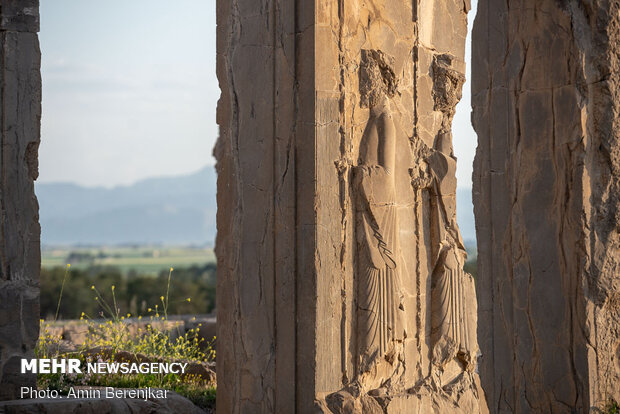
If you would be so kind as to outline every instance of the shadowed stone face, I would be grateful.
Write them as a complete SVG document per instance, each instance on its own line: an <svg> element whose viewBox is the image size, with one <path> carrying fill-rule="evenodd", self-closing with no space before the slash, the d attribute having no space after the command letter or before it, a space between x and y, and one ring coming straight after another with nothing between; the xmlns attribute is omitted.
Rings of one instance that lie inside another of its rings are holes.
<svg viewBox="0 0 620 414"><path fill-rule="evenodd" d="M39 297L38 282L40 270L40 227L38 221L38 208L33 182L38 176L37 154L40 138L41 99L40 54L37 36L39 25L38 0L7 0L0 3L0 77L2 81L0 99L0 110L2 117L0 128L0 301L0 400L18 398L19 386L35 386L36 375L20 374L20 361L22 357L32 358L39 331Z"/></svg>
<svg viewBox="0 0 620 414"><path fill-rule="evenodd" d="M520 0L508 3L480 0L473 35L472 121L479 137L473 175L478 251L479 336L482 355L480 374L490 405L500 412L590 412L602 409L612 400L620 401L620 371L616 359L620 328L620 234L618 230L620 203L620 78L619 46L620 4L606 1L571 2Z"/></svg>

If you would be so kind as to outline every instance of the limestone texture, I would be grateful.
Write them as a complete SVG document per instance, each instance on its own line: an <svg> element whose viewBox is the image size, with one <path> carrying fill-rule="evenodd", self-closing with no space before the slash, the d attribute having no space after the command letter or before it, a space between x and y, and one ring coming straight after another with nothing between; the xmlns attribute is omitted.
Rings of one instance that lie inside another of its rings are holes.
<svg viewBox="0 0 620 414"><path fill-rule="evenodd" d="M473 177L478 250L479 339L482 354L480 374L491 411L504 413L597 412L612 400L620 401L620 4L616 1L590 0L585 1L521 0L506 2L480 0L473 32L472 120L479 138Z"/></svg>
<svg viewBox="0 0 620 414"><path fill-rule="evenodd" d="M20 359L25 356L31 358L39 332L39 297L38 282L40 271L40 227L38 221L38 205L34 192L34 181L38 175L38 163L37 156L40 139L41 97L40 54L37 33L39 24L38 15L38 0L1 0L0 5L0 248L0 400L16 398L20 386L31 386L35 384L36 376L20 374Z"/></svg>
<svg viewBox="0 0 620 414"><path fill-rule="evenodd" d="M369 1L221 0L217 2L217 69L221 92L218 108L219 138L215 148L218 176L218 206L216 252L218 259L217 410L228 413L313 412L334 413L487 412L477 373L476 301L473 278L462 270L466 255L455 218L456 160L452 151L452 120L464 80L468 0Z"/></svg>

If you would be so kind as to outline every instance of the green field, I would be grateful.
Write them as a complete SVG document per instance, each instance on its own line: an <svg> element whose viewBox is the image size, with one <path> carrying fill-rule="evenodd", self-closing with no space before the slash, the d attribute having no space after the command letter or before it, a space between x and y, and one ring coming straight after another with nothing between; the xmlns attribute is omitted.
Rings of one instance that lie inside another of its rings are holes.
<svg viewBox="0 0 620 414"><path fill-rule="evenodd" d="M61 267L71 264L72 268L83 269L93 266L115 266L124 273L134 270L139 273L157 275L161 270L171 267L188 267L194 265L202 265L215 262L215 256L212 248L198 247L152 246L129 246L125 247L111 246L100 246L96 247L51 247L42 249L42 267L46 268Z"/></svg>

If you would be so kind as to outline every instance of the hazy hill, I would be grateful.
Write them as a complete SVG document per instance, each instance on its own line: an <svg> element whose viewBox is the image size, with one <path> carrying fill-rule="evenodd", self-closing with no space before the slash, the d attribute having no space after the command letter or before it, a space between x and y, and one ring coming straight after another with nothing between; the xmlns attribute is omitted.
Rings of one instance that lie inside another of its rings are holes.
<svg viewBox="0 0 620 414"><path fill-rule="evenodd" d="M459 188L457 191L457 221L465 244L471 245L471 244L475 245L476 238L475 231L475 226L473 209L472 198L472 190L469 188Z"/></svg>
<svg viewBox="0 0 620 414"><path fill-rule="evenodd" d="M214 167L210 166L196 173L186 176L155 178L148 179L129 186L125 186L108 189L99 187L89 188L67 183L45 183L36 185L36 192L39 202L43 244L122 244L126 243L147 244L154 243L177 244L212 244L215 236L216 188L216 176Z"/></svg>
<svg viewBox="0 0 620 414"><path fill-rule="evenodd" d="M39 200L43 245L100 244L156 244L212 244L215 238L216 188L216 175L213 167L209 166L198 172L187 176L153 178L141 181L133 185L113 188L88 188L66 183L45 183L36 185L36 192ZM458 204L457 208L458 220L464 240L470 244L475 238L475 234L470 189L459 189L457 195Z"/></svg>

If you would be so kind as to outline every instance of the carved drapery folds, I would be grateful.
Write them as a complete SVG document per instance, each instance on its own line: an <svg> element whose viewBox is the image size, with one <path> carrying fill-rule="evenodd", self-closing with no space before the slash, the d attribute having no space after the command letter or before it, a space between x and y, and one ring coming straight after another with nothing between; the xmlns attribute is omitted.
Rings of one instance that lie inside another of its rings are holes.
<svg viewBox="0 0 620 414"><path fill-rule="evenodd" d="M363 406L378 401L385 405L389 395L396 393L413 394L423 393L422 389L475 389L472 373L475 367L477 354L475 293L472 276L462 270L467 256L456 221L456 160L452 152L451 124L455 107L460 97L464 76L452 66L454 57L448 54L436 55L429 69L433 80L432 96L439 126L432 147L417 137L407 139L395 124L398 107L393 101L398 92L398 78L393 67L394 58L379 50L361 50L359 67L359 108L368 108L368 118L360 138L358 162L352 168L351 192L355 199L356 270L354 275L357 285L357 321L351 341L357 340L356 371L355 380L342 390L329 396L327 400L330 411L346 413L352 397ZM401 233L406 235L405 246L411 246L411 235L427 231L429 270L425 275L408 271L405 256L413 253L402 250ZM403 229L400 218L408 209L397 189L406 189L415 197L426 197L425 210L417 228ZM420 372L413 380L405 371L418 362L415 354L405 352L409 335L416 336L428 344L429 366L426 376ZM411 151L411 166L397 162L397 153ZM419 291L428 285L428 301ZM409 186L402 186L403 176L411 182ZM405 303L414 293L417 301Z"/></svg>
<svg viewBox="0 0 620 414"><path fill-rule="evenodd" d="M480 395L464 354L476 355L463 322L475 306L475 295L462 281L471 280L461 271L465 256L454 219L453 158L450 150L443 152L436 142L442 133L450 141L450 122L462 85L468 0L389 1L385 0L229 2L218 0L218 77L223 90L218 109L220 132L217 149L218 167L218 350L218 412L311 412L338 413L481 412ZM435 335L453 346L444 359L434 357ZM443 304L435 318L432 303Z"/></svg>
<svg viewBox="0 0 620 414"><path fill-rule="evenodd" d="M452 67L453 56L446 54L435 56L432 67L434 83L433 88L434 109L442 114L441 126L435 140L434 149L426 159L430 174L431 213L433 265L431 288L431 313L432 325L433 363L442 366L458 355L459 359L471 371L475 366L475 360L478 349L476 336L475 309L470 300L475 293L473 277L462 270L467 256L456 221L456 159L453 154L451 127L456 105L460 99L464 76Z"/></svg>
<svg viewBox="0 0 620 414"><path fill-rule="evenodd" d="M358 200L356 234L358 245L357 281L358 285L358 324L359 362L358 373L362 376L374 368L375 372L368 379L369 384L361 384L375 388L387 378L381 376L379 365L390 365L382 374L388 377L402 358L402 342L405 337L404 307L401 302L402 291L400 278L404 275L398 234L399 224L395 193L395 150L396 140L394 123L391 112L389 99L394 95L396 87L395 76L388 57L378 50L363 50L360 68L360 82L361 104L370 108L370 116L362 138L358 165L354 169L354 189Z"/></svg>

